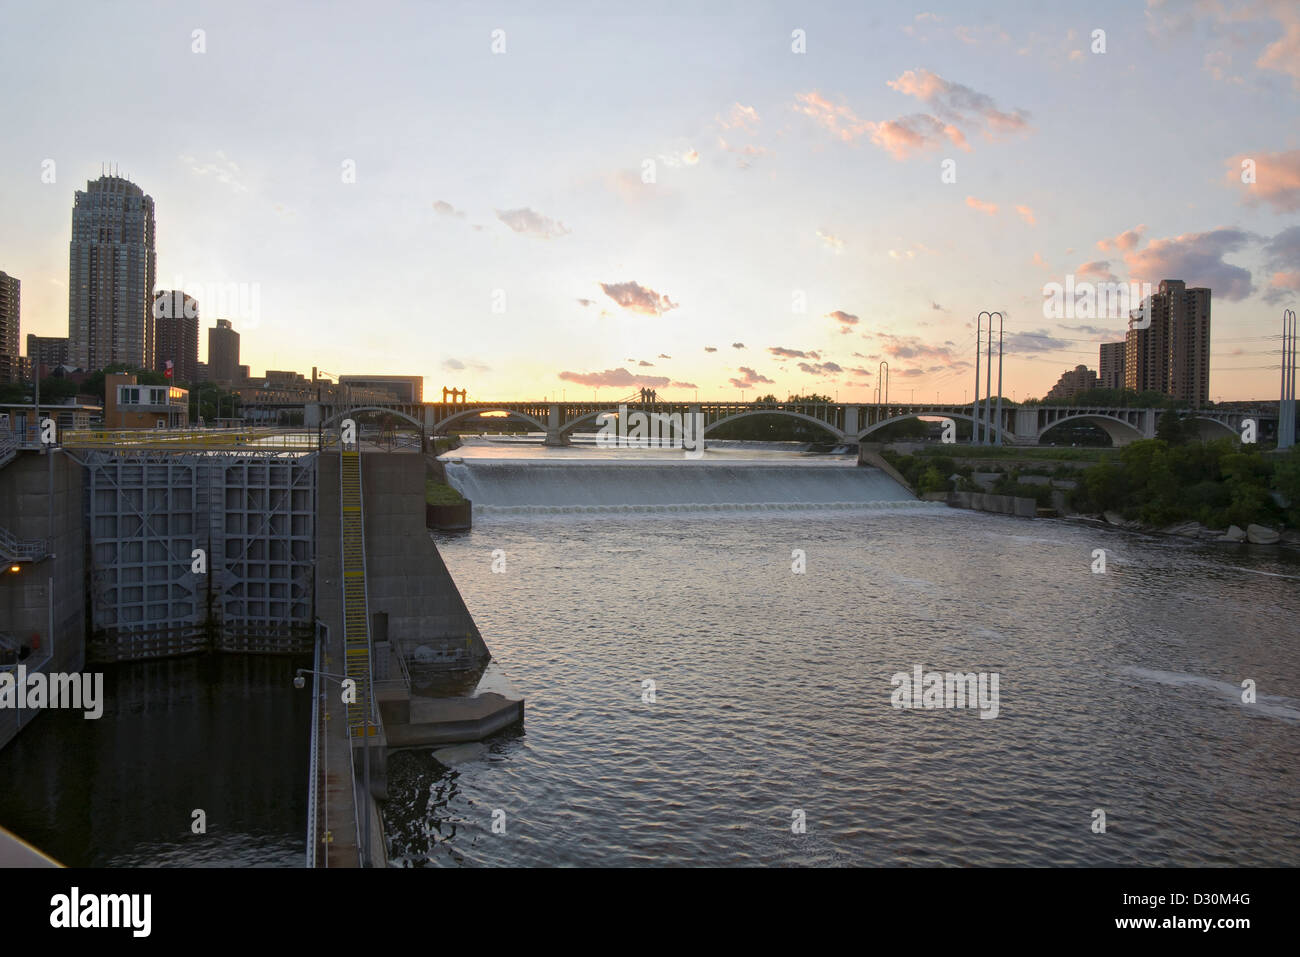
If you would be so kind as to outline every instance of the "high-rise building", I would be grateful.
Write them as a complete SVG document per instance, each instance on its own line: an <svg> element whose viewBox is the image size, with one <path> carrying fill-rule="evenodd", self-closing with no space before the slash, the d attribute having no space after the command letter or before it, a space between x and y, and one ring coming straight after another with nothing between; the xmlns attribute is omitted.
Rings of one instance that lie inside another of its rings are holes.
<svg viewBox="0 0 1300 957"><path fill-rule="evenodd" d="M237 380L239 362L239 334L234 331L229 320L217 319L215 327L209 329L208 340L208 378L211 382L229 385Z"/></svg>
<svg viewBox="0 0 1300 957"><path fill-rule="evenodd" d="M1097 374L1083 365L1079 365L1073 370L1068 370L1062 374L1056 386L1047 394L1046 398L1057 399L1070 399L1081 393L1097 388Z"/></svg>
<svg viewBox="0 0 1300 957"><path fill-rule="evenodd" d="M1110 343L1101 343L1100 348L1098 379L1098 387L1102 389L1115 390L1125 389L1125 359L1126 341L1121 341Z"/></svg>
<svg viewBox="0 0 1300 957"><path fill-rule="evenodd" d="M76 193L72 217L69 284L69 362L92 372L114 363L124 363L133 368L147 368L153 361L154 331L152 304L156 267L154 202L140 187L117 175L106 175L87 183L87 189Z"/></svg>
<svg viewBox="0 0 1300 957"><path fill-rule="evenodd" d="M1156 391L1187 402L1193 407L1203 406L1208 399L1209 387L1211 290L1201 287L1188 289L1182 280L1163 280L1150 299L1150 326L1138 328L1140 312L1134 312L1126 338L1125 363L1125 387L1135 391Z"/></svg>
<svg viewBox="0 0 1300 957"><path fill-rule="evenodd" d="M154 356L152 368L164 372L168 360L173 362L173 383L192 383L197 381L199 341L199 306L194 298L181 291L160 290L155 294L153 311L156 330Z"/></svg>
<svg viewBox="0 0 1300 957"><path fill-rule="evenodd" d="M50 374L55 368L68 364L68 339L64 337L45 337L29 334L26 339L27 356L31 366L31 374L44 376ZM45 371L40 371L43 366Z"/></svg>
<svg viewBox="0 0 1300 957"><path fill-rule="evenodd" d="M21 376L20 349L20 281L0 270L0 383L17 382Z"/></svg>

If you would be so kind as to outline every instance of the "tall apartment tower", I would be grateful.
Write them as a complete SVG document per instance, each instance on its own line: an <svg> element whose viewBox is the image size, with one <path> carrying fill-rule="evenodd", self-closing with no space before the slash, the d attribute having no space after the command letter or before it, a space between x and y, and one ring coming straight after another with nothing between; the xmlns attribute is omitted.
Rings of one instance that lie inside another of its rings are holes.
<svg viewBox="0 0 1300 957"><path fill-rule="evenodd" d="M18 382L21 377L20 348L20 281L0 270L0 383Z"/></svg>
<svg viewBox="0 0 1300 957"><path fill-rule="evenodd" d="M160 290L154 296L153 311L155 326L155 348L151 369L164 372L168 360L173 362L173 384L198 382L199 312L197 300L182 291Z"/></svg>
<svg viewBox="0 0 1300 957"><path fill-rule="evenodd" d="M1208 400L1210 353L1210 324L1211 290L1201 287L1188 289L1181 280L1163 280L1151 298L1150 327L1137 328L1139 312L1134 314L1125 341L1125 385L1135 391L1157 391L1188 403L1193 407L1203 406Z"/></svg>
<svg viewBox="0 0 1300 957"><path fill-rule="evenodd" d="M208 344L207 375L209 381L230 385L237 381L239 362L239 334L234 331L230 320L218 319L215 326L208 330Z"/></svg>
<svg viewBox="0 0 1300 957"><path fill-rule="evenodd" d="M27 340L27 357L29 361L33 378L51 374L54 368L68 364L68 339L64 337L43 337L28 333ZM44 372L39 371L44 367Z"/></svg>
<svg viewBox="0 0 1300 957"><path fill-rule="evenodd" d="M125 363L135 369L152 365L154 345L152 303L156 269L154 201L140 187L117 175L106 175L87 183L86 191L77 191L72 216L69 286L69 363L93 372L113 363Z"/></svg>
<svg viewBox="0 0 1300 957"><path fill-rule="evenodd" d="M1126 363L1125 359L1126 341L1100 344L1098 380L1098 387L1102 389L1117 390L1125 388L1126 379L1125 374Z"/></svg>

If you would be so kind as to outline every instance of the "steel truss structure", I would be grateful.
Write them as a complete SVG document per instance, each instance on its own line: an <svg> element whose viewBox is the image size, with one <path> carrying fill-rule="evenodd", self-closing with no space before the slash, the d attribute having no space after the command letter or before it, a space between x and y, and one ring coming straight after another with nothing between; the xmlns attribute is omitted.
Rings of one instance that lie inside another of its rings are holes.
<svg viewBox="0 0 1300 957"><path fill-rule="evenodd" d="M206 650L271 653L309 653L312 647L317 455L280 449L203 451L154 449L116 451L83 449L77 459L85 466L85 504L87 518L92 635L89 656L99 661L162 657Z"/></svg>

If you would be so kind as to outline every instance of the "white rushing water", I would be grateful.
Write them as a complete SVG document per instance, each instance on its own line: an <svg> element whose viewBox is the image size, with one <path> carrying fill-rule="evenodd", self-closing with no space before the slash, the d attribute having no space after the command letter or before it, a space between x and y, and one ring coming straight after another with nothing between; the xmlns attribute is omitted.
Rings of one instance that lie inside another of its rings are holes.
<svg viewBox="0 0 1300 957"><path fill-rule="evenodd" d="M511 451L480 446L462 449L443 457L449 482L482 513L511 512L731 509L853 508L866 506L916 504L915 497L879 469L856 466L850 458L822 456L766 455L742 449L711 450L697 461L666 450L531 449L528 455L509 455Z"/></svg>

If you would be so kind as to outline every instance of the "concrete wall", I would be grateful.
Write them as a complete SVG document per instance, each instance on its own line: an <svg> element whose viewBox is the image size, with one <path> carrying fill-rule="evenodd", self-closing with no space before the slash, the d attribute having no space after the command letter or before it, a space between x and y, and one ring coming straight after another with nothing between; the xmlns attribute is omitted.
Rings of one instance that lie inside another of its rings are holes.
<svg viewBox="0 0 1300 957"><path fill-rule="evenodd" d="M1034 518L1037 513L1037 502L1031 498L970 492L953 492L948 494L948 504L953 507L972 509L1021 517Z"/></svg>
<svg viewBox="0 0 1300 957"><path fill-rule="evenodd" d="M376 616L386 615L387 639L405 655L414 685L421 685L421 671L477 667L491 656L426 527L424 456L407 453L388 453L366 450L361 454L365 525L367 582L372 634L377 637ZM339 534L339 455L328 450L319 456L316 590L317 614L332 630L341 629Z"/></svg>
<svg viewBox="0 0 1300 957"><path fill-rule="evenodd" d="M19 563L19 572L0 571L0 629L29 644L39 641L40 647L25 663L29 666L44 659L52 643L54 655L45 671L80 672L85 662L84 540L82 482L82 468L58 448L47 456L35 451L20 451L15 459L0 469L0 526L20 539L46 541L49 536L49 516L53 511L53 555L36 562ZM18 714L10 709L0 709L0 748L18 731ZM54 602L54 633L50 635L49 614L51 579ZM21 716L24 727L38 712L28 712ZM49 493L51 474L53 479L53 498Z"/></svg>

